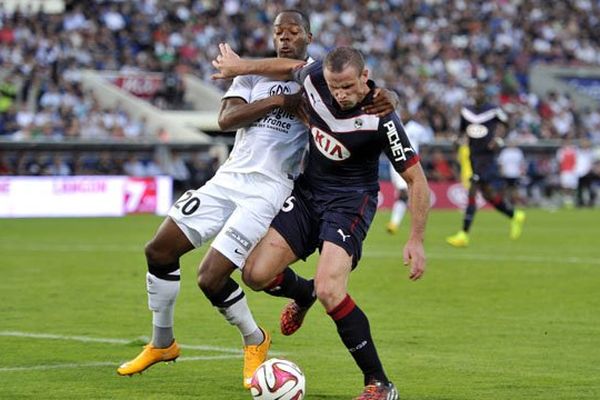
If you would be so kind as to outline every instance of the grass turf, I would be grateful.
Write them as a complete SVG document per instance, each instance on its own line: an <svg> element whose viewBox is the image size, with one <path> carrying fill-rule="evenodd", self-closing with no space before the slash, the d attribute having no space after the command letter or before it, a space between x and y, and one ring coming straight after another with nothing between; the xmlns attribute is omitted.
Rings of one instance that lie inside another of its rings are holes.
<svg viewBox="0 0 600 400"><path fill-rule="evenodd" d="M421 282L410 282L401 259L402 244L407 232L408 219L396 236L388 236L384 228L388 213L379 213L365 243L363 259L350 280L350 294L368 316L379 352L389 377L397 384L404 400L600 399L600 256L599 241L600 212L591 210L548 211L529 210L523 237L514 243L508 239L508 220L490 210L477 214L468 249L453 249L443 239L461 226L459 212L431 212L427 236L428 271ZM182 287L176 310L176 337L181 344L213 347L206 349L184 349L182 362L155 365L141 376L126 378L115 375L118 364L136 355L151 330L150 314L146 307L144 245L162 220L156 216L135 216L119 219L36 219L2 220L0 232L0 399L250 399L250 395L241 386L241 355L232 351L242 345L238 334L210 305L195 286L195 271L203 249L182 258ZM336 334L334 325L318 304L308 315L304 327L292 337L283 337L278 331L278 314L285 301L246 291L256 319L274 334L272 349L299 364L307 376L307 399L350 399L361 391L362 377ZM314 274L315 257L294 267L302 275Z"/></svg>

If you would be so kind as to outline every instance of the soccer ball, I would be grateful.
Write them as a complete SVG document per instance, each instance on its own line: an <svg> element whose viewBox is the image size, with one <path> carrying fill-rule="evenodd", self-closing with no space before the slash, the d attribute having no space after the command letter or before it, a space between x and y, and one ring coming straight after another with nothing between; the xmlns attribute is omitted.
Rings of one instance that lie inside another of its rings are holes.
<svg viewBox="0 0 600 400"><path fill-rule="evenodd" d="M259 366L252 377L250 391L253 399L258 400L303 400L305 393L305 379L304 375L297 365L288 360L273 358L266 361Z"/></svg>

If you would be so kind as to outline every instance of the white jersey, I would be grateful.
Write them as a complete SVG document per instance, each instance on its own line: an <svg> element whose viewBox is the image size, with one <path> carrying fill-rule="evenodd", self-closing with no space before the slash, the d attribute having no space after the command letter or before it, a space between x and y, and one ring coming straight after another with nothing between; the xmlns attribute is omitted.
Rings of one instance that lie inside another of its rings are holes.
<svg viewBox="0 0 600 400"><path fill-rule="evenodd" d="M511 179L520 178L524 174L525 164L525 159L522 150L517 147L507 147L502 149L498 157L498 163L500 166L502 176L506 178L513 178Z"/></svg>
<svg viewBox="0 0 600 400"><path fill-rule="evenodd" d="M227 161L220 167L220 171L243 173L257 172L268 176L276 180L288 181L291 186L293 180L300 172L303 156L308 142L307 129L294 115L276 107L264 117L237 131L233 149ZM297 93L300 89L300 85L293 81L275 81L268 78L253 75L237 76L223 98L230 98L239 97L250 103L275 95Z"/></svg>
<svg viewBox="0 0 600 400"><path fill-rule="evenodd" d="M424 144L433 141L434 132L429 126L423 125L417 122L410 120L404 127L405 132L410 142L412 147L417 154L419 153L419 148L420 144ZM400 190L407 188L407 184L401 177L398 172L394 169L393 165L389 162L391 180L395 188Z"/></svg>
<svg viewBox="0 0 600 400"><path fill-rule="evenodd" d="M424 144L429 143L433 141L434 132L429 126L421 124L412 120L410 120L404 127L406 134L412 146L416 153L419 153L419 148L420 144Z"/></svg>
<svg viewBox="0 0 600 400"><path fill-rule="evenodd" d="M237 131L234 147L227 161L220 167L215 176L199 189L185 192L168 213L196 248L214 238L211 246L240 268L244 266L246 259L254 247L266 233L272 221L291 192L294 178L299 174L308 140L307 128L292 114L276 108L262 118ZM236 78L223 98L239 97L249 103L275 95L296 93L301 87L293 81L283 82L256 76L241 76Z"/></svg>

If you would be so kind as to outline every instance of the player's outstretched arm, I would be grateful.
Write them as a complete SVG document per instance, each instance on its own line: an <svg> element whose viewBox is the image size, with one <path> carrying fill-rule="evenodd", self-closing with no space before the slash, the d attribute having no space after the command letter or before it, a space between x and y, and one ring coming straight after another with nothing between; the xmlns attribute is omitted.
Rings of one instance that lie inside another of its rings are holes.
<svg viewBox="0 0 600 400"><path fill-rule="evenodd" d="M408 240L404 249L404 264L410 267L410 280L418 280L424 274L426 266L426 258L423 244L428 214L430 206L429 189L426 178L420 163L416 163L401 173L402 178L407 182L409 191L409 209L411 213L411 228Z"/></svg>
<svg viewBox="0 0 600 400"><path fill-rule="evenodd" d="M219 72L211 76L212 79L227 79L242 75L248 75L252 74L266 76L278 80L287 80L292 78L294 69L305 64L305 61L283 58L248 59L239 57L227 43L221 43L219 46L220 53L215 60L211 63Z"/></svg>

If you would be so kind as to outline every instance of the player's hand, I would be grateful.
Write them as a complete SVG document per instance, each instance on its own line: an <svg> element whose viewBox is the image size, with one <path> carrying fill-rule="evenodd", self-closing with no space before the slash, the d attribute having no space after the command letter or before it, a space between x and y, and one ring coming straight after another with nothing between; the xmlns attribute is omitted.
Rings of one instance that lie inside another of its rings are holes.
<svg viewBox="0 0 600 400"><path fill-rule="evenodd" d="M380 88L376 88L374 91L372 103L366 105L362 108L365 113L369 114L373 114L378 117L382 117L394 111L398 104L398 98L396 94L385 89Z"/></svg>
<svg viewBox="0 0 600 400"><path fill-rule="evenodd" d="M426 259L423 244L420 240L409 240L404 248L403 256L404 260L404 265L410 267L410 273L409 278L414 281L420 279L423 275L425 271L426 265Z"/></svg>
<svg viewBox="0 0 600 400"><path fill-rule="evenodd" d="M504 145L504 140L500 137L494 137L494 139L489 142L488 147L491 150L497 150L503 148L505 144Z"/></svg>
<svg viewBox="0 0 600 400"><path fill-rule="evenodd" d="M288 95L283 95L283 105L281 108L288 112L292 113L301 121L306 125L308 125L309 118L308 117L308 112L306 99L303 91L298 91L300 92L294 94Z"/></svg>
<svg viewBox="0 0 600 400"><path fill-rule="evenodd" d="M235 77L242 74L243 71L241 67L243 61L235 51L226 43L220 43L219 46L220 53L215 60L212 61L212 65L220 71L210 76L214 80L219 79L227 79Z"/></svg>

